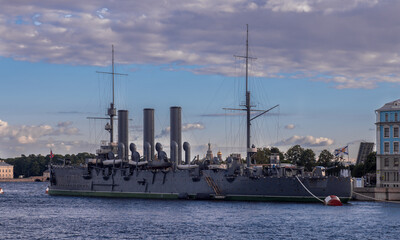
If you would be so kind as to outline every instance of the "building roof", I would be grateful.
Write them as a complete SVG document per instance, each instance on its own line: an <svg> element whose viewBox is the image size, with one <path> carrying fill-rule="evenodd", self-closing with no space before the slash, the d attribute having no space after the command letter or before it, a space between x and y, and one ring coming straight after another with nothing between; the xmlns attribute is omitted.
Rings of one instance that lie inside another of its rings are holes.
<svg viewBox="0 0 400 240"><path fill-rule="evenodd" d="M2 160L0 160L0 166L13 166L7 163Z"/></svg>
<svg viewBox="0 0 400 240"><path fill-rule="evenodd" d="M400 99L387 103L382 107L376 110L377 111L387 111L400 110Z"/></svg>

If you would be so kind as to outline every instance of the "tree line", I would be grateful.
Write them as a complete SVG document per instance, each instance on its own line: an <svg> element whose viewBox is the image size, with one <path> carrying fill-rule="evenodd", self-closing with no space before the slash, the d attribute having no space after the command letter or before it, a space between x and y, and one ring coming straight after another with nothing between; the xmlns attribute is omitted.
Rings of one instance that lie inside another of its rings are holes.
<svg viewBox="0 0 400 240"><path fill-rule="evenodd" d="M312 149L307 149L303 148L299 145L295 145L287 150L286 153L280 151L277 147L266 148L258 148L254 158L258 164L270 164L270 156L273 154L279 154L281 163L287 163L294 164L298 166L304 166L306 171L311 171L316 166L321 166L326 167L328 173L336 173L340 171L340 169L344 168L343 161L339 157L335 157L330 151L326 149L322 150L317 159L316 155ZM376 152L371 152L368 156L365 162L355 165L350 166L350 170L352 171L352 176L356 177L360 177L365 175L368 173L376 173Z"/></svg>
<svg viewBox="0 0 400 240"><path fill-rule="evenodd" d="M27 156L22 154L20 157L4 159L5 162L14 166L14 177L17 178L20 176L26 177L37 176L42 176L44 171L48 169L48 167L50 160L50 155L43 156L42 154L37 155L31 154ZM80 164L85 163L85 158L94 158L96 155L85 152L84 153L72 154L61 155L59 154L55 154L52 160L55 163L62 163L65 159L69 159L72 164Z"/></svg>

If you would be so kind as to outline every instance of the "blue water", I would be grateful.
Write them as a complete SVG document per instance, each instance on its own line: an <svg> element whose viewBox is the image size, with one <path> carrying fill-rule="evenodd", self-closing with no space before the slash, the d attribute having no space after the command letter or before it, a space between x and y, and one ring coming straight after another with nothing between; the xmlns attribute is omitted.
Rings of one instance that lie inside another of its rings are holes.
<svg viewBox="0 0 400 240"><path fill-rule="evenodd" d="M400 204L367 202L352 202L341 207L331 207L320 204L270 203L203 201L175 200L171 201L161 200L122 199L48 196L44 193L48 183L0 183L5 193L0 196L0 239L400 239Z"/></svg>

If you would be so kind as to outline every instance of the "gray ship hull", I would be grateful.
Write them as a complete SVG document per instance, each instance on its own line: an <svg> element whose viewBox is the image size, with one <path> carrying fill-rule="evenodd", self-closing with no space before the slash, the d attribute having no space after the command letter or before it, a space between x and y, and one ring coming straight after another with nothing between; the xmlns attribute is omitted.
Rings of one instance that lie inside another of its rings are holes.
<svg viewBox="0 0 400 240"><path fill-rule="evenodd" d="M310 195L300 183L299 179L308 190L320 199L323 199L329 195L337 195L343 203L349 201L352 195L351 178L347 177L298 177L279 177L271 176L251 177L243 175L233 176L227 176L225 170L203 170L198 174L191 170L138 170L128 173L126 169L116 168L107 175L100 169L93 169L89 175L86 167L52 167L49 191L50 195L94 196L109 197L147 198L152 199L215 199L249 201L281 201L304 202L318 202L319 200Z"/></svg>

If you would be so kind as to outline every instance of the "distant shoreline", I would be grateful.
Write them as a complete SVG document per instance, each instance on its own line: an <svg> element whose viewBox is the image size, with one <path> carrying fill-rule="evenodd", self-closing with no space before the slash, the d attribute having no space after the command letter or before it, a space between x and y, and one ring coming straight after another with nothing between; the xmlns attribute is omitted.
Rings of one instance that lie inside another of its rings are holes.
<svg viewBox="0 0 400 240"><path fill-rule="evenodd" d="M36 177L22 178L5 179L0 179L0 182L44 182L48 181L46 177L38 176L34 176Z"/></svg>

